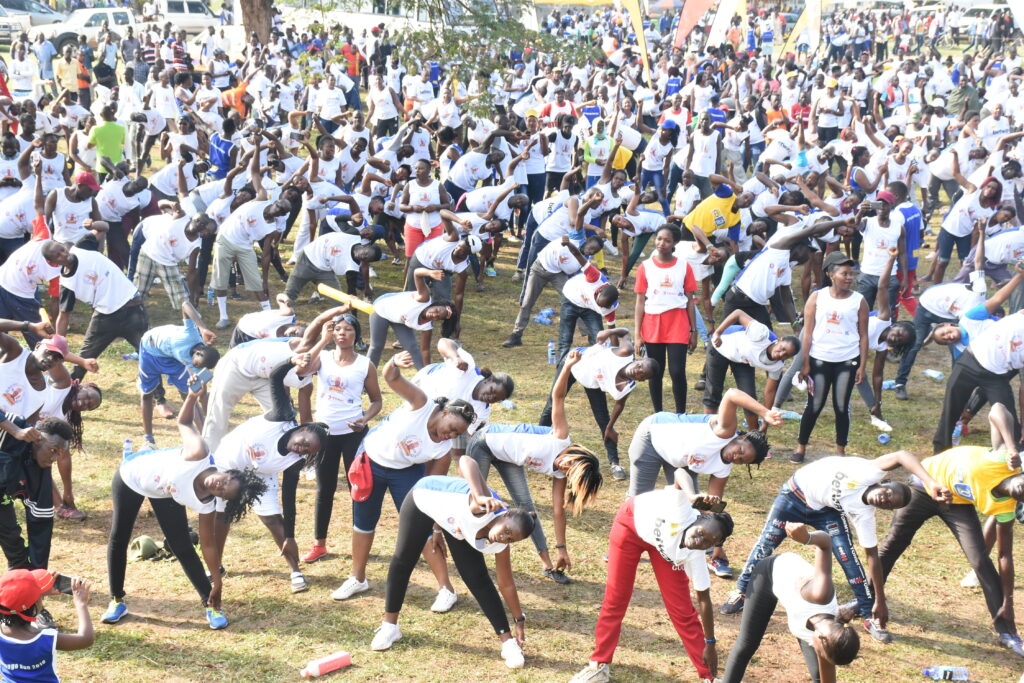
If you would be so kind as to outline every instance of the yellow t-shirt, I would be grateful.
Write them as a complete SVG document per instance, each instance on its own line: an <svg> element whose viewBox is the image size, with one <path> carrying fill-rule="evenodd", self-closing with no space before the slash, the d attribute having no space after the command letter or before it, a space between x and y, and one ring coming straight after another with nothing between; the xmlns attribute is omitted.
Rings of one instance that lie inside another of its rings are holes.
<svg viewBox="0 0 1024 683"><path fill-rule="evenodd" d="M999 522L1012 521L1017 501L1012 498L997 498L992 493L992 489L1006 478L1020 472L1009 467L1005 450L991 451L985 447L961 446L922 460L922 466L937 482L947 487L953 494L952 504L973 504L980 513L995 516Z"/></svg>
<svg viewBox="0 0 1024 683"><path fill-rule="evenodd" d="M78 61L73 59L69 64L62 58L55 63L55 73L60 87L77 93L78 87Z"/></svg>
<svg viewBox="0 0 1024 683"><path fill-rule="evenodd" d="M737 227L740 222L740 213L734 209L735 197L731 189L723 184L712 194L702 201L688 214L684 218L684 225L692 230L695 226L703 232L709 238L715 231ZM734 240L738 241L738 234Z"/></svg>

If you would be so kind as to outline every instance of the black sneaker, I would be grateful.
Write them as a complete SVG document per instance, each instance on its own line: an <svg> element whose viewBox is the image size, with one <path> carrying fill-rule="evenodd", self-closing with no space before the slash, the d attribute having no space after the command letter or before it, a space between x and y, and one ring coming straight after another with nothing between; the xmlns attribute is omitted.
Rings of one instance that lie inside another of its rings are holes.
<svg viewBox="0 0 1024 683"><path fill-rule="evenodd" d="M628 476L623 467L617 463L611 466L611 472L614 479L620 481L628 480Z"/></svg>
<svg viewBox="0 0 1024 683"><path fill-rule="evenodd" d="M798 464L803 463L805 459L805 454L803 453L794 452L791 456L790 454L789 460L791 463Z"/></svg>
<svg viewBox="0 0 1024 683"><path fill-rule="evenodd" d="M542 573L543 576L552 580L559 584L564 585L570 584L572 582L570 578L564 574L563 570L544 569Z"/></svg>
<svg viewBox="0 0 1024 683"><path fill-rule="evenodd" d="M35 624L38 629L45 629L49 628L56 629L59 627L47 609L42 608L37 615Z"/></svg>
<svg viewBox="0 0 1024 683"><path fill-rule="evenodd" d="M522 346L521 334L512 333L507 339L502 342L501 346L505 348L509 348L513 347Z"/></svg>
<svg viewBox="0 0 1024 683"><path fill-rule="evenodd" d="M701 378L694 384L694 389L697 391L704 391L706 386L705 378Z"/></svg>
<svg viewBox="0 0 1024 683"><path fill-rule="evenodd" d="M895 394L895 398L898 400L905 401L909 400L905 385L897 385L894 390Z"/></svg>

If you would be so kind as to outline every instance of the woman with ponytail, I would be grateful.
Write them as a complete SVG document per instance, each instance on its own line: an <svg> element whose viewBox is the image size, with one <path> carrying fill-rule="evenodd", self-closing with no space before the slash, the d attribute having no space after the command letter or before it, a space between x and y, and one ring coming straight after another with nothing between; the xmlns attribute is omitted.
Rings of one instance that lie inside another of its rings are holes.
<svg viewBox="0 0 1024 683"><path fill-rule="evenodd" d="M603 481L598 457L585 447L572 443L565 408L569 374L582 355L577 351L571 351L552 391L552 425L547 427L529 424L504 425L492 424L477 432L469 442L467 455L475 461L485 481L493 463L510 494L515 506L533 512L537 511L526 478L526 468L548 475L552 482L552 512L555 528L557 561L552 563L543 529L538 521L531 536L544 568L543 576L561 584L571 583L565 572L572 567L567 548L566 525L566 508L576 516L595 499Z"/></svg>
<svg viewBox="0 0 1024 683"><path fill-rule="evenodd" d="M68 450L59 457L56 462L63 488L63 494L59 495L54 483L53 501L61 501L55 512L56 516L71 521L85 521L87 514L76 507L72 487L72 467L71 450L83 451L83 430L82 412L96 410L102 403L102 392L96 383L82 383L78 380L73 380L63 363L56 363L50 369L45 403L40 410L39 419L53 417L65 420L71 426L73 437ZM93 359L89 363L96 364Z"/></svg>

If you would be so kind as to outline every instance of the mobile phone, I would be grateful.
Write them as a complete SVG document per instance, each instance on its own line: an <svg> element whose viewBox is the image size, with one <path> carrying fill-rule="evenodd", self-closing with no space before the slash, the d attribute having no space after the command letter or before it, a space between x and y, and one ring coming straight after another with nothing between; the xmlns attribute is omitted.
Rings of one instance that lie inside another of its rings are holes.
<svg viewBox="0 0 1024 683"><path fill-rule="evenodd" d="M195 393L201 391L203 385L209 382L213 376L212 372L206 368L202 368L195 373L189 386L190 390Z"/></svg>
<svg viewBox="0 0 1024 683"><path fill-rule="evenodd" d="M298 141L302 140L303 134L300 132L296 132L294 131L289 134L290 139L294 141Z"/></svg>
<svg viewBox="0 0 1024 683"><path fill-rule="evenodd" d="M715 513L724 511L727 505L727 501L719 501L718 503L710 504L702 499L698 499L693 505L693 509L700 511L704 511L715 512Z"/></svg>
<svg viewBox="0 0 1024 683"><path fill-rule="evenodd" d="M62 574L56 577L55 585L55 589L60 593L68 595L72 595L72 584L73 578Z"/></svg>

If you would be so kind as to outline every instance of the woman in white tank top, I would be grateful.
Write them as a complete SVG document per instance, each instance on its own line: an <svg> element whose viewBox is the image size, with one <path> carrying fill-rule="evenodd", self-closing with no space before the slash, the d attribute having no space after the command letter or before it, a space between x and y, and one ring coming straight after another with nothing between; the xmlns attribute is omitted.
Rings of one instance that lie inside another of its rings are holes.
<svg viewBox="0 0 1024 683"><path fill-rule="evenodd" d="M375 365L379 362L390 326L402 347L411 354L413 363L418 370L424 366L424 353L416 336L416 331L431 331L434 321L442 321L441 336L450 338L457 327L459 317L454 305L451 301L433 301L425 279L441 280L444 271L417 268L414 272L415 291L389 293L379 296L374 302L374 311L370 316L370 343L368 355L371 363Z"/></svg>
<svg viewBox="0 0 1024 683"><path fill-rule="evenodd" d="M850 428L849 405L853 387L863 381L868 351L868 306L863 297L853 290L856 274L853 260L838 251L828 255L824 262L824 271L831 279L831 286L816 291L808 298L804 310L805 323L802 341L802 369L798 376L808 384L808 400L801 422L797 449L791 457L792 462L802 462L811 433L831 391L836 425L836 455L844 455Z"/></svg>
<svg viewBox="0 0 1024 683"><path fill-rule="evenodd" d="M844 666L852 662L859 652L860 642L856 628L837 621L838 607L832 575L832 538L825 531L810 531L802 524L786 523L786 534L796 542L816 547L813 566L796 553L781 553L761 560L754 568L748 588L739 633L730 653L722 682L727 683L742 683L747 667L759 648L776 607L780 603L785 611L790 632L797 638L812 680L836 681L836 666ZM749 680L761 678L753 675Z"/></svg>
<svg viewBox="0 0 1024 683"><path fill-rule="evenodd" d="M326 539L339 478L340 466L343 461L346 477L365 433L368 422L379 414L382 406L382 398L375 365L366 357L355 353L355 345L361 337L361 328L358 319L348 311L352 309L347 304L327 311L316 318L310 325L314 334L325 328L334 341L335 347L330 353L321 353L314 369L317 379L317 391L315 401L315 420L327 425L329 435L325 449L316 467L316 502L314 516L314 545L304 558L305 563L315 562L326 554ZM364 393L369 397L369 405L364 411L362 397Z"/></svg>
<svg viewBox="0 0 1024 683"><path fill-rule="evenodd" d="M90 148L88 143L91 129L95 126L95 117L90 115L85 120L84 128L73 132L71 139L69 152L75 164L74 174L85 172L90 173L97 173L97 151L95 147Z"/></svg>
<svg viewBox="0 0 1024 683"><path fill-rule="evenodd" d="M210 628L223 629L229 624L221 609L222 578L220 572L213 570L212 584L190 538L187 508L199 513L200 544L204 549L216 547L214 520L216 497L228 502L224 514L232 521L238 521L268 488L262 477L250 470L220 472L214 464L205 442L193 425L194 409L200 395L190 392L181 407L177 426L183 445L179 448L136 453L122 462L112 481L113 509L108 554L109 579L111 600L102 618L103 623L117 623L127 614L124 586L128 549L142 502L148 499L167 542L203 602Z"/></svg>
<svg viewBox="0 0 1024 683"><path fill-rule="evenodd" d="M441 183L431 176L432 168L429 161L421 159L414 166L415 178L406 185L399 207L406 216L405 228L406 254L407 258L411 258L416 248L426 240L439 236L444 232L440 214L441 209L452 209L451 198Z"/></svg>

